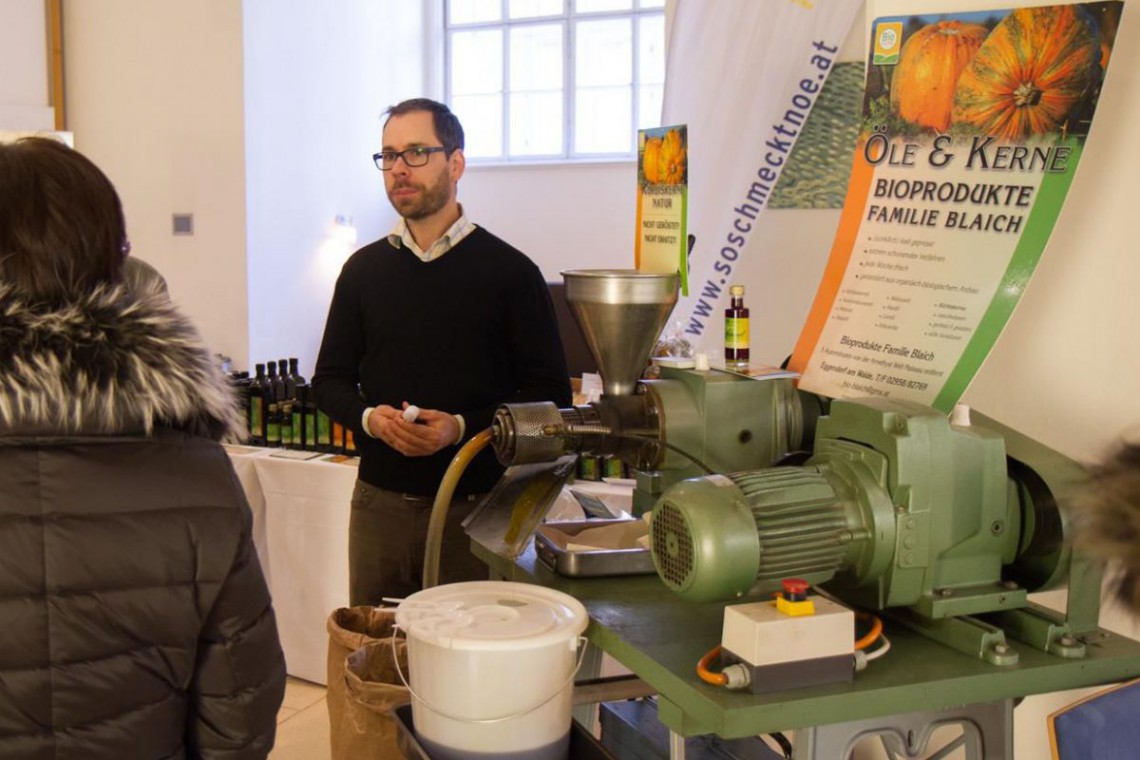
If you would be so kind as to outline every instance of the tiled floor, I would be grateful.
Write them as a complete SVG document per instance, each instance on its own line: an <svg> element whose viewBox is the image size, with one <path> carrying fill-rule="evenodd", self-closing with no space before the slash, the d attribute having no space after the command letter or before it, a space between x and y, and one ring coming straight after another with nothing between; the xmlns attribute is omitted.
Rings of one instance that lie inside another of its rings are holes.
<svg viewBox="0 0 1140 760"><path fill-rule="evenodd" d="M278 726L275 747L269 756L270 760L329 760L331 755L329 722L325 696L325 687L302 680L290 677L287 682L285 697L278 715Z"/></svg>

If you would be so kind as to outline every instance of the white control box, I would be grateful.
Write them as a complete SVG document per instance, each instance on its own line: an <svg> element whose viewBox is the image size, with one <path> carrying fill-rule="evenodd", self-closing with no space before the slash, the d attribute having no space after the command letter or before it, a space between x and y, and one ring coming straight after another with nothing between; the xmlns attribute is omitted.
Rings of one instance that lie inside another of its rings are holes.
<svg viewBox="0 0 1140 760"><path fill-rule="evenodd" d="M750 665L759 667L841 656L852 656L854 651L855 619L851 610L820 596L810 596L806 598L814 604L814 614L789 615L779 611L774 600L725 607L722 640L723 648Z"/></svg>

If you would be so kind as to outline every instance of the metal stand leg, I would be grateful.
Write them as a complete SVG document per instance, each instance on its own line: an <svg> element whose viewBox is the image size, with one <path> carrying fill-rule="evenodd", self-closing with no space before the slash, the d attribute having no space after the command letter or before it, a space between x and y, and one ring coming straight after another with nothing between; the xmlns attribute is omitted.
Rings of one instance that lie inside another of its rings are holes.
<svg viewBox="0 0 1140 760"><path fill-rule="evenodd" d="M670 729L669 736L669 746L670 760L684 760L685 756L685 738L674 731Z"/></svg>
<svg viewBox="0 0 1140 760"><path fill-rule="evenodd" d="M933 732L942 726L959 725L963 734L949 745L930 756L929 760L939 760L960 747L965 750L967 760L1012 760L1012 699L997 702L971 705L940 711L918 712L796 730L793 756L797 760L831 760L847 758L854 745L863 737L879 735L890 759L916 758L923 754Z"/></svg>
<svg viewBox="0 0 1140 760"><path fill-rule="evenodd" d="M579 681L587 681L597 679L600 673L603 653L598 647L591 643L587 643L585 651L582 655L582 663L576 678ZM590 733L594 733L597 722L597 704L578 704L572 708L572 716Z"/></svg>

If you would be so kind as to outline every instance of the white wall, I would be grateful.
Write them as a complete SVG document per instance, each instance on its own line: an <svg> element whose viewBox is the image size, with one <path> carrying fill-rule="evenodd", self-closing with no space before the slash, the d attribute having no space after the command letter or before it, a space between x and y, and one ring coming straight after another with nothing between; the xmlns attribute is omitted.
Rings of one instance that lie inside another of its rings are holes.
<svg viewBox="0 0 1140 760"><path fill-rule="evenodd" d="M627 161L565 165L483 166L469 164L459 187L459 198L470 218L526 253L539 265L548 281L561 282L559 271L572 268L630 268L634 267L635 162Z"/></svg>
<svg viewBox="0 0 1140 760"><path fill-rule="evenodd" d="M0 0L0 108L0 130L20 130L27 131L50 130L54 128L54 112L50 104L45 8L43 0Z"/></svg>
<svg viewBox="0 0 1140 760"><path fill-rule="evenodd" d="M296 355L306 376L311 376L333 282L345 255L326 246L328 231L337 214L353 218L362 245L390 228L395 219L369 155L379 148L382 111L390 104L423 93L423 5L395 0L339 0L335 3L275 0L170 0L142 4L129 0L69 0L64 4L65 70L70 129L76 133L76 147L97 162L116 184L125 205L134 254L154 264L167 278L173 298L196 323L212 350L232 356L236 368L251 368L254 362ZM188 237L171 234L172 213L194 213L195 235Z"/></svg>
<svg viewBox="0 0 1140 760"><path fill-rule="evenodd" d="M115 183L125 207L133 254L156 266L167 278L172 296L195 321L211 349L236 357L245 356L248 341L246 296L245 201L241 5L231 0L140 2L133 0L70 0L64 3L65 86L69 129L75 133L75 147L96 162ZM176 236L172 234L172 213L194 214L194 236Z"/></svg>
<svg viewBox="0 0 1140 760"><path fill-rule="evenodd" d="M245 104L250 363L298 356L302 374L311 379L333 284L348 250L328 245L328 232L337 214L353 218L361 246L387 232L396 219L384 193L382 176L370 158L380 148L381 114L391 104L422 93L424 75L422 66L423 10L417 3L365 0L316 3L305 1L248 0L244 3L246 100ZM387 284L377 283L378 294Z"/></svg>

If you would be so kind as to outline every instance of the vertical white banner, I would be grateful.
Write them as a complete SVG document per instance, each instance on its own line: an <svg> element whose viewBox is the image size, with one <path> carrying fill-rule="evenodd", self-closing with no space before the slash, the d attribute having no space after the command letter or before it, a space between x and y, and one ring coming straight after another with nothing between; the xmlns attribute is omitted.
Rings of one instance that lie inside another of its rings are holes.
<svg viewBox="0 0 1140 760"><path fill-rule="evenodd" d="M730 283L748 283L763 278L766 264L763 236L764 211L799 134L862 4L860 0L718 0L715 4L697 0L676 0L668 52L662 124L688 124L690 165L688 227L697 238L690 264L689 293L682 296L671 319L683 322L685 335L697 349L715 355L723 340L723 311Z"/></svg>

